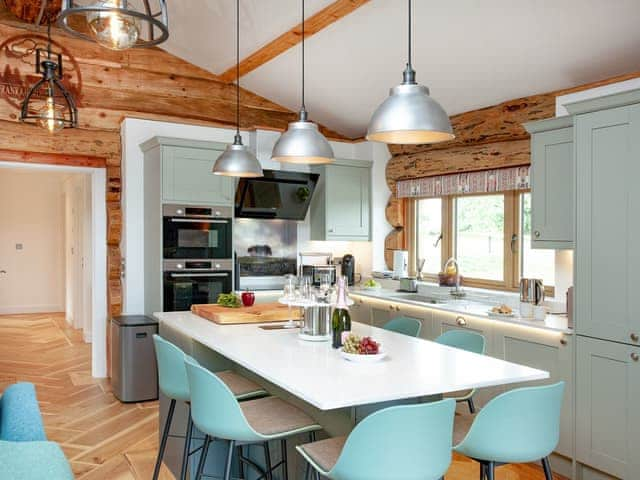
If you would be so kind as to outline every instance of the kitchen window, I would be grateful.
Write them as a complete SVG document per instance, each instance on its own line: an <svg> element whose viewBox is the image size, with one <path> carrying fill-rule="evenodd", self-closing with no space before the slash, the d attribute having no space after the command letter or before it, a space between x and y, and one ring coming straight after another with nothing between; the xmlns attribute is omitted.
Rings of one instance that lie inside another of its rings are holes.
<svg viewBox="0 0 640 480"><path fill-rule="evenodd" d="M409 240L409 248L413 250L416 259L426 259L423 272L428 280L435 281L448 258L453 257L459 262L464 285L476 287L517 291L520 277L542 278L548 295L554 295L555 254L553 250L535 250L531 248L531 193L514 191L496 194L486 194L451 196L410 200L405 201L416 203L408 208L410 229L415 225L414 241Z"/></svg>

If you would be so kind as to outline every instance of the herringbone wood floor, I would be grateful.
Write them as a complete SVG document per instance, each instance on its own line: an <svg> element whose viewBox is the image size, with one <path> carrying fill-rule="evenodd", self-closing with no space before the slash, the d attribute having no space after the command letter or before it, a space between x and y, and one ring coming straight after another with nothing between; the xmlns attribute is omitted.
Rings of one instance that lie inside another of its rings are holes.
<svg viewBox="0 0 640 480"><path fill-rule="evenodd" d="M17 381L27 381L35 383L48 438L61 444L79 480L151 480L157 450L158 412L157 401L138 404L122 404L111 394L109 381L93 379L90 374L90 345L84 343L80 331L68 327L63 314L0 315L0 392L8 385ZM534 465L501 466L497 471L496 480L542 480L544 476L541 469ZM469 480L479 478L478 465L457 455L446 477L447 480ZM168 471L163 471L163 480L174 479ZM557 475L556 480L565 480Z"/></svg>

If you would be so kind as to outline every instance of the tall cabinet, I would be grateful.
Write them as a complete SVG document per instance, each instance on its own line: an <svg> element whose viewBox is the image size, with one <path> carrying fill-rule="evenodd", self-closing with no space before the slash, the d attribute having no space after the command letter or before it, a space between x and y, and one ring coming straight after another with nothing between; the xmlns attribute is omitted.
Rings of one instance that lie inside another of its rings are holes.
<svg viewBox="0 0 640 480"><path fill-rule="evenodd" d="M637 405L640 398L640 297L637 291L640 281L640 188L637 183L640 178L640 90L593 99L567 105L575 120L576 178L576 214L575 310L577 341L576 352L576 458L579 463L612 476L629 480L640 478L640 410ZM590 473L583 478L609 478Z"/></svg>

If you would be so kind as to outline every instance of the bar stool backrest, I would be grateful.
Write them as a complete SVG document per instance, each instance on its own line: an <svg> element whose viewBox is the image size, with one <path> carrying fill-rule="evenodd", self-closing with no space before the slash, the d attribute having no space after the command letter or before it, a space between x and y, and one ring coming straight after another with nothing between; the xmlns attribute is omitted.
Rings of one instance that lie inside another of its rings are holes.
<svg viewBox="0 0 640 480"><path fill-rule="evenodd" d="M195 360L187 356L184 361L191 392L191 413L193 421L199 430L215 438L239 441L260 441L265 438L257 433L248 423L235 396L227 386L215 374L199 365Z"/></svg>
<svg viewBox="0 0 640 480"><path fill-rule="evenodd" d="M185 353L179 348L158 335L153 335L156 356L158 368L159 384L159 388L162 393L169 398L185 402L190 401L190 392L184 364Z"/></svg>
<svg viewBox="0 0 640 480"><path fill-rule="evenodd" d="M395 332L414 337L418 337L422 326L422 323L417 319L412 318L408 317L396 317L387 322L382 328L386 330Z"/></svg>
<svg viewBox="0 0 640 480"><path fill-rule="evenodd" d="M474 458L490 460L501 463L521 463L537 461L551 454L558 444L560 431L560 416L565 383L561 382L551 385L521 388L512 390L498 396L489 402L477 415L468 433L459 446L468 451L473 451Z"/></svg>
<svg viewBox="0 0 640 480"><path fill-rule="evenodd" d="M357 425L349 436L335 466L330 473L329 478L351 480L361 479L374 480L387 480L393 478L407 480L433 480L440 479L448 469L451 461L452 436L455 400L449 399L431 403L396 406L381 410L368 416Z"/></svg>
<svg viewBox="0 0 640 480"><path fill-rule="evenodd" d="M484 336L478 333L464 330L449 330L440 335L434 342L478 354L485 354L486 341Z"/></svg>

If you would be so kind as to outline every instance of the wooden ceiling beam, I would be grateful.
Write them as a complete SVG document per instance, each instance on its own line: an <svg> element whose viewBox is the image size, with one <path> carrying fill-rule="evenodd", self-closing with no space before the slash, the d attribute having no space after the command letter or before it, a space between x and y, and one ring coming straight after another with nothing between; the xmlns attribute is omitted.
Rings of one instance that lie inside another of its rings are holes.
<svg viewBox="0 0 640 480"><path fill-rule="evenodd" d="M302 38L302 24L299 24L262 47L241 61L239 69L241 77L263 65L301 42ZM368 0L337 0L331 4L305 20L305 38L310 37L349 14L370 1ZM220 80L230 83L236 81L236 66L234 65L219 76Z"/></svg>

